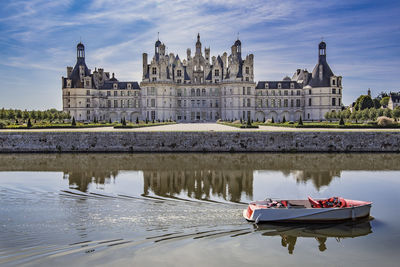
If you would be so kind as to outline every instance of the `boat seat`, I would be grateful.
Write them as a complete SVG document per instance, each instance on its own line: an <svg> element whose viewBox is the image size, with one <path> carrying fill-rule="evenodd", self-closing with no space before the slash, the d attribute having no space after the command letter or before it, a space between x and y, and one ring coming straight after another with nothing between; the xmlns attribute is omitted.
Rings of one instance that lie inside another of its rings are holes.
<svg viewBox="0 0 400 267"><path fill-rule="evenodd" d="M308 199L313 209L314 208L321 208L321 207L320 203L309 196L308 195Z"/></svg>

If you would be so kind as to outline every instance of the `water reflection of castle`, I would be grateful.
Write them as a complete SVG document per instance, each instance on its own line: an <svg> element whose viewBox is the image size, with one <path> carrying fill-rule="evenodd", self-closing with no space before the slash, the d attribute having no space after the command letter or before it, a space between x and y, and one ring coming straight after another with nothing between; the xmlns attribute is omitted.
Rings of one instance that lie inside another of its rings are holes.
<svg viewBox="0 0 400 267"><path fill-rule="evenodd" d="M21 154L2 154L0 158L0 171L63 171L70 185L82 191L87 191L90 183L100 187L110 182L118 182L117 174L123 171L143 171L144 185L143 191L145 195L151 191L158 195L165 196L175 196L179 194L186 194L192 198L209 198L213 195L232 201L240 201L244 195L251 198L253 191L253 174L255 170L269 170L282 172L285 176L292 176L299 182L307 182L311 181L316 188L329 185L334 177L340 177L342 170L400 170L400 154L369 154L366 158L365 154L49 154L43 155Z"/></svg>
<svg viewBox="0 0 400 267"><path fill-rule="evenodd" d="M214 195L233 202L240 202L243 193L250 198L252 197L253 187L253 172L249 170L170 170L168 171L160 171L144 172L144 194L148 194L150 189L152 191L157 195L164 196L173 196L185 192L188 197L199 199L210 199L211 195Z"/></svg>

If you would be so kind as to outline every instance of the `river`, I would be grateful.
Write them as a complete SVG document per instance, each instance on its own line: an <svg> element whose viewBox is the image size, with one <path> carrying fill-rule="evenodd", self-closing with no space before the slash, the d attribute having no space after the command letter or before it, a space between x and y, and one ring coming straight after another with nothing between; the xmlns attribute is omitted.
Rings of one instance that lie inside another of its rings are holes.
<svg viewBox="0 0 400 267"><path fill-rule="evenodd" d="M107 266L111 265L126 266L244 266L396 266L400 260L400 226L399 222L400 184L400 154L0 154L0 266L79 266L86 265ZM304 199L309 195L315 198L337 196L353 199L372 201L371 218L362 221L333 224L254 224L248 222L241 216L249 201L270 198Z"/></svg>

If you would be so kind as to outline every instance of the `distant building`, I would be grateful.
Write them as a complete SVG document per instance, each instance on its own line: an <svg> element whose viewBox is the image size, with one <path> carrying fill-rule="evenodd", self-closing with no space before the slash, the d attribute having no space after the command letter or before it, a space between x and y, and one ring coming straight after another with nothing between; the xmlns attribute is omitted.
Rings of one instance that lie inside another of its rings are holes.
<svg viewBox="0 0 400 267"><path fill-rule="evenodd" d="M86 67L84 46L81 42L77 46L77 62L74 68L67 66L67 77L62 77L63 109L78 121L109 120L118 121L124 118L131 121L139 120L166 120L170 119L183 122L195 122L244 119L261 120L274 118L275 121L285 120L297 120L301 117L305 120L323 120L327 111L340 111L342 103L342 77L334 75L326 60L326 42L320 42L318 49L318 61L311 74L306 70L298 69L291 78L286 76L280 81L264 81L254 82L254 54L242 57L242 45L239 39L233 43L229 57L226 52L221 55L210 57L210 48L205 48L203 56L201 40L198 33L194 56L188 48L186 58L181 60L179 56L172 53L166 54L164 44L157 40L155 44L153 56L149 63L147 53L143 53L143 74L141 83L133 81L119 82L113 73L111 77L109 73L100 68L92 72Z"/></svg>
<svg viewBox="0 0 400 267"><path fill-rule="evenodd" d="M394 110L392 109L396 109L395 108L400 106L400 93L393 93L391 92L389 96L388 108Z"/></svg>

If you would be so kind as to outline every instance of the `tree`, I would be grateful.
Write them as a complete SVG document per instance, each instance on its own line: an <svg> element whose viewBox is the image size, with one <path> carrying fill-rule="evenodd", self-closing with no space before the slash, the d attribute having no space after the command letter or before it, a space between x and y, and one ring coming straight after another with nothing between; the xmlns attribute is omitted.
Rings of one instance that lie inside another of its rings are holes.
<svg viewBox="0 0 400 267"><path fill-rule="evenodd" d="M122 125L125 126L126 126L126 121L125 116L122 121Z"/></svg>
<svg viewBox="0 0 400 267"><path fill-rule="evenodd" d="M339 125L344 126L342 125L346 125L345 124L343 117L341 117L339 123Z"/></svg>
<svg viewBox="0 0 400 267"><path fill-rule="evenodd" d="M356 123L358 123L358 121L362 119L362 112L361 111L357 111L356 114Z"/></svg>
<svg viewBox="0 0 400 267"><path fill-rule="evenodd" d="M369 109L365 109L361 111L361 117L363 121L368 121L369 119Z"/></svg>
<svg viewBox="0 0 400 267"><path fill-rule="evenodd" d="M396 121L400 118L400 107L397 107L392 111L393 117Z"/></svg>
<svg viewBox="0 0 400 267"><path fill-rule="evenodd" d="M368 95L362 95L356 100L355 109L358 110L363 110L367 108L371 108L374 107L374 104L371 97Z"/></svg>
<svg viewBox="0 0 400 267"><path fill-rule="evenodd" d="M32 126L32 124L30 119L29 117L27 124L27 128L31 128Z"/></svg>
<svg viewBox="0 0 400 267"><path fill-rule="evenodd" d="M385 108L388 104L389 100L389 96L384 96L386 97L383 97L380 101L381 106L385 106Z"/></svg>
<svg viewBox="0 0 400 267"><path fill-rule="evenodd" d="M375 98L373 100L374 108L377 109L381 107L380 100L381 99Z"/></svg>
<svg viewBox="0 0 400 267"><path fill-rule="evenodd" d="M302 116L300 116L299 120L298 125L303 125Z"/></svg>
<svg viewBox="0 0 400 267"><path fill-rule="evenodd" d="M371 108L370 110L369 108L369 118L373 121L375 121L377 117L378 113L376 109L375 108Z"/></svg>
<svg viewBox="0 0 400 267"><path fill-rule="evenodd" d="M383 115L389 118L392 118L392 111L388 108L387 107L384 111Z"/></svg>
<svg viewBox="0 0 400 267"><path fill-rule="evenodd" d="M378 117L383 116L384 111L385 110L381 108L379 109L378 110Z"/></svg>
<svg viewBox="0 0 400 267"><path fill-rule="evenodd" d="M248 117L247 124L249 126L251 126L251 122L250 117Z"/></svg>
<svg viewBox="0 0 400 267"><path fill-rule="evenodd" d="M284 114L282 121L282 123L285 123L286 121L285 115Z"/></svg>
<svg viewBox="0 0 400 267"><path fill-rule="evenodd" d="M349 117L352 121L356 120L357 111L354 110L350 115L350 117Z"/></svg>
<svg viewBox="0 0 400 267"><path fill-rule="evenodd" d="M72 123L71 124L72 126L76 126L76 122L74 116L72 119Z"/></svg>

